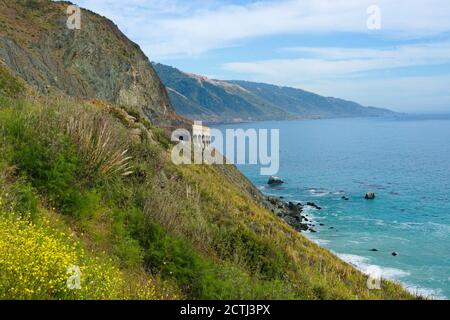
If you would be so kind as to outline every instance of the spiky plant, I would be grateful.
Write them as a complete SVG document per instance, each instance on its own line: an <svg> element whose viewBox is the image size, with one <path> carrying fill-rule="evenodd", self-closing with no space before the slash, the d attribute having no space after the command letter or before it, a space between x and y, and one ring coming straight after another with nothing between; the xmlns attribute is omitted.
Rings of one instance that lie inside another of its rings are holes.
<svg viewBox="0 0 450 320"><path fill-rule="evenodd" d="M77 149L80 159L85 165L89 175L100 175L107 178L119 175L122 176L129 176L132 172L130 162L132 157L128 156L128 147L127 143L120 139L111 122L106 119L104 115L98 113L92 117L82 111L74 116L69 117L67 121L66 128L67 132Z"/></svg>

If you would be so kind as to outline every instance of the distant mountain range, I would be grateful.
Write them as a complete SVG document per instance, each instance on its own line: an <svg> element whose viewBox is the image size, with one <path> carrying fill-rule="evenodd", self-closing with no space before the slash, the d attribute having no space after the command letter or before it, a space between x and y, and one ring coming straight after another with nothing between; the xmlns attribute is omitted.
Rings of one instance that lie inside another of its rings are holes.
<svg viewBox="0 0 450 320"><path fill-rule="evenodd" d="M308 119L381 116L394 115L394 111L372 107L366 107L354 102L336 98L321 96L304 90L288 87L282 87L268 84L243 81L223 81L210 79L202 76L186 73L172 67L154 62L153 66L166 87L173 106L178 114L194 120L201 120L212 123L275 120Z"/></svg>

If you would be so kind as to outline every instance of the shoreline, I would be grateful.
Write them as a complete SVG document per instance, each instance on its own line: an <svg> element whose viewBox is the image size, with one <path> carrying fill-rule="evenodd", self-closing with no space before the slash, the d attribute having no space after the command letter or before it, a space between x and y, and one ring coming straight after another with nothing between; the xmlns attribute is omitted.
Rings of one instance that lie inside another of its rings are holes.
<svg viewBox="0 0 450 320"><path fill-rule="evenodd" d="M329 251L339 259L365 275L369 275L368 271L371 268L377 268L382 271L382 275L387 273L387 276L382 276L382 279L395 282L401 285L404 289L412 294L426 299L437 300L447 300L448 298L440 293L441 289L435 289L422 287L399 280L398 277L409 275L409 272L400 269L388 267L383 267L376 264L370 263L370 257L346 253L339 253L325 246L330 241L310 236L318 233L314 228L318 223L310 212L310 210L322 210L317 204L309 202L305 205L298 201L286 201L283 196L277 196L265 194L261 191L265 201L270 204L267 208L278 217L283 220L301 234L320 247ZM324 224L319 225L324 226Z"/></svg>

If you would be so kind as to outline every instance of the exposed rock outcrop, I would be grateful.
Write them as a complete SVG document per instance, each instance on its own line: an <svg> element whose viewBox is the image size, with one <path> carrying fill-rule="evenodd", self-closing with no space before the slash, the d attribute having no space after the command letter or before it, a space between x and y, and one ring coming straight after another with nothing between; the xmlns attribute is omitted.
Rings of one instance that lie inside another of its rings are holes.
<svg viewBox="0 0 450 320"><path fill-rule="evenodd" d="M306 217L302 215L303 210L303 206L299 203L287 202L283 201L278 198L274 197L267 197L268 209L272 211L276 215L282 219L291 226L299 232L303 231L310 230L309 225L304 221L307 221Z"/></svg>
<svg viewBox="0 0 450 320"><path fill-rule="evenodd" d="M187 121L175 114L164 87L148 59L138 46L132 42L109 20L87 10L81 12L81 30L68 30L66 23L68 17L66 13L67 3L42 0L34 2L39 8L39 15L33 13L33 6L23 4L19 1L0 1L0 20L15 26L14 30L7 28L0 28L0 59L18 76L44 94L64 94L84 99L99 99L111 102L148 117L152 123L161 126L174 126Z"/></svg>

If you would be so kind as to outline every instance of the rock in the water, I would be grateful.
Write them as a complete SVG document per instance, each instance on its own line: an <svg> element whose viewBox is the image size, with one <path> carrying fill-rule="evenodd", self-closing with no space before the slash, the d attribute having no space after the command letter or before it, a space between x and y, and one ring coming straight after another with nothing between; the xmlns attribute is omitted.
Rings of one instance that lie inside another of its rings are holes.
<svg viewBox="0 0 450 320"><path fill-rule="evenodd" d="M373 252L378 252L378 249L374 249L376 248L369 250Z"/></svg>
<svg viewBox="0 0 450 320"><path fill-rule="evenodd" d="M284 181L280 178L276 176L271 176L269 179L267 184L270 185L280 185L284 183Z"/></svg>
<svg viewBox="0 0 450 320"><path fill-rule="evenodd" d="M392 256L395 256L393 257L400 255L396 252L392 252Z"/></svg>
<svg viewBox="0 0 450 320"><path fill-rule="evenodd" d="M318 210L321 210L322 208L313 202L308 202L307 205L314 208Z"/></svg>
<svg viewBox="0 0 450 320"><path fill-rule="evenodd" d="M365 199L370 200L376 199L375 198L375 193L371 192L369 192L365 195Z"/></svg>

